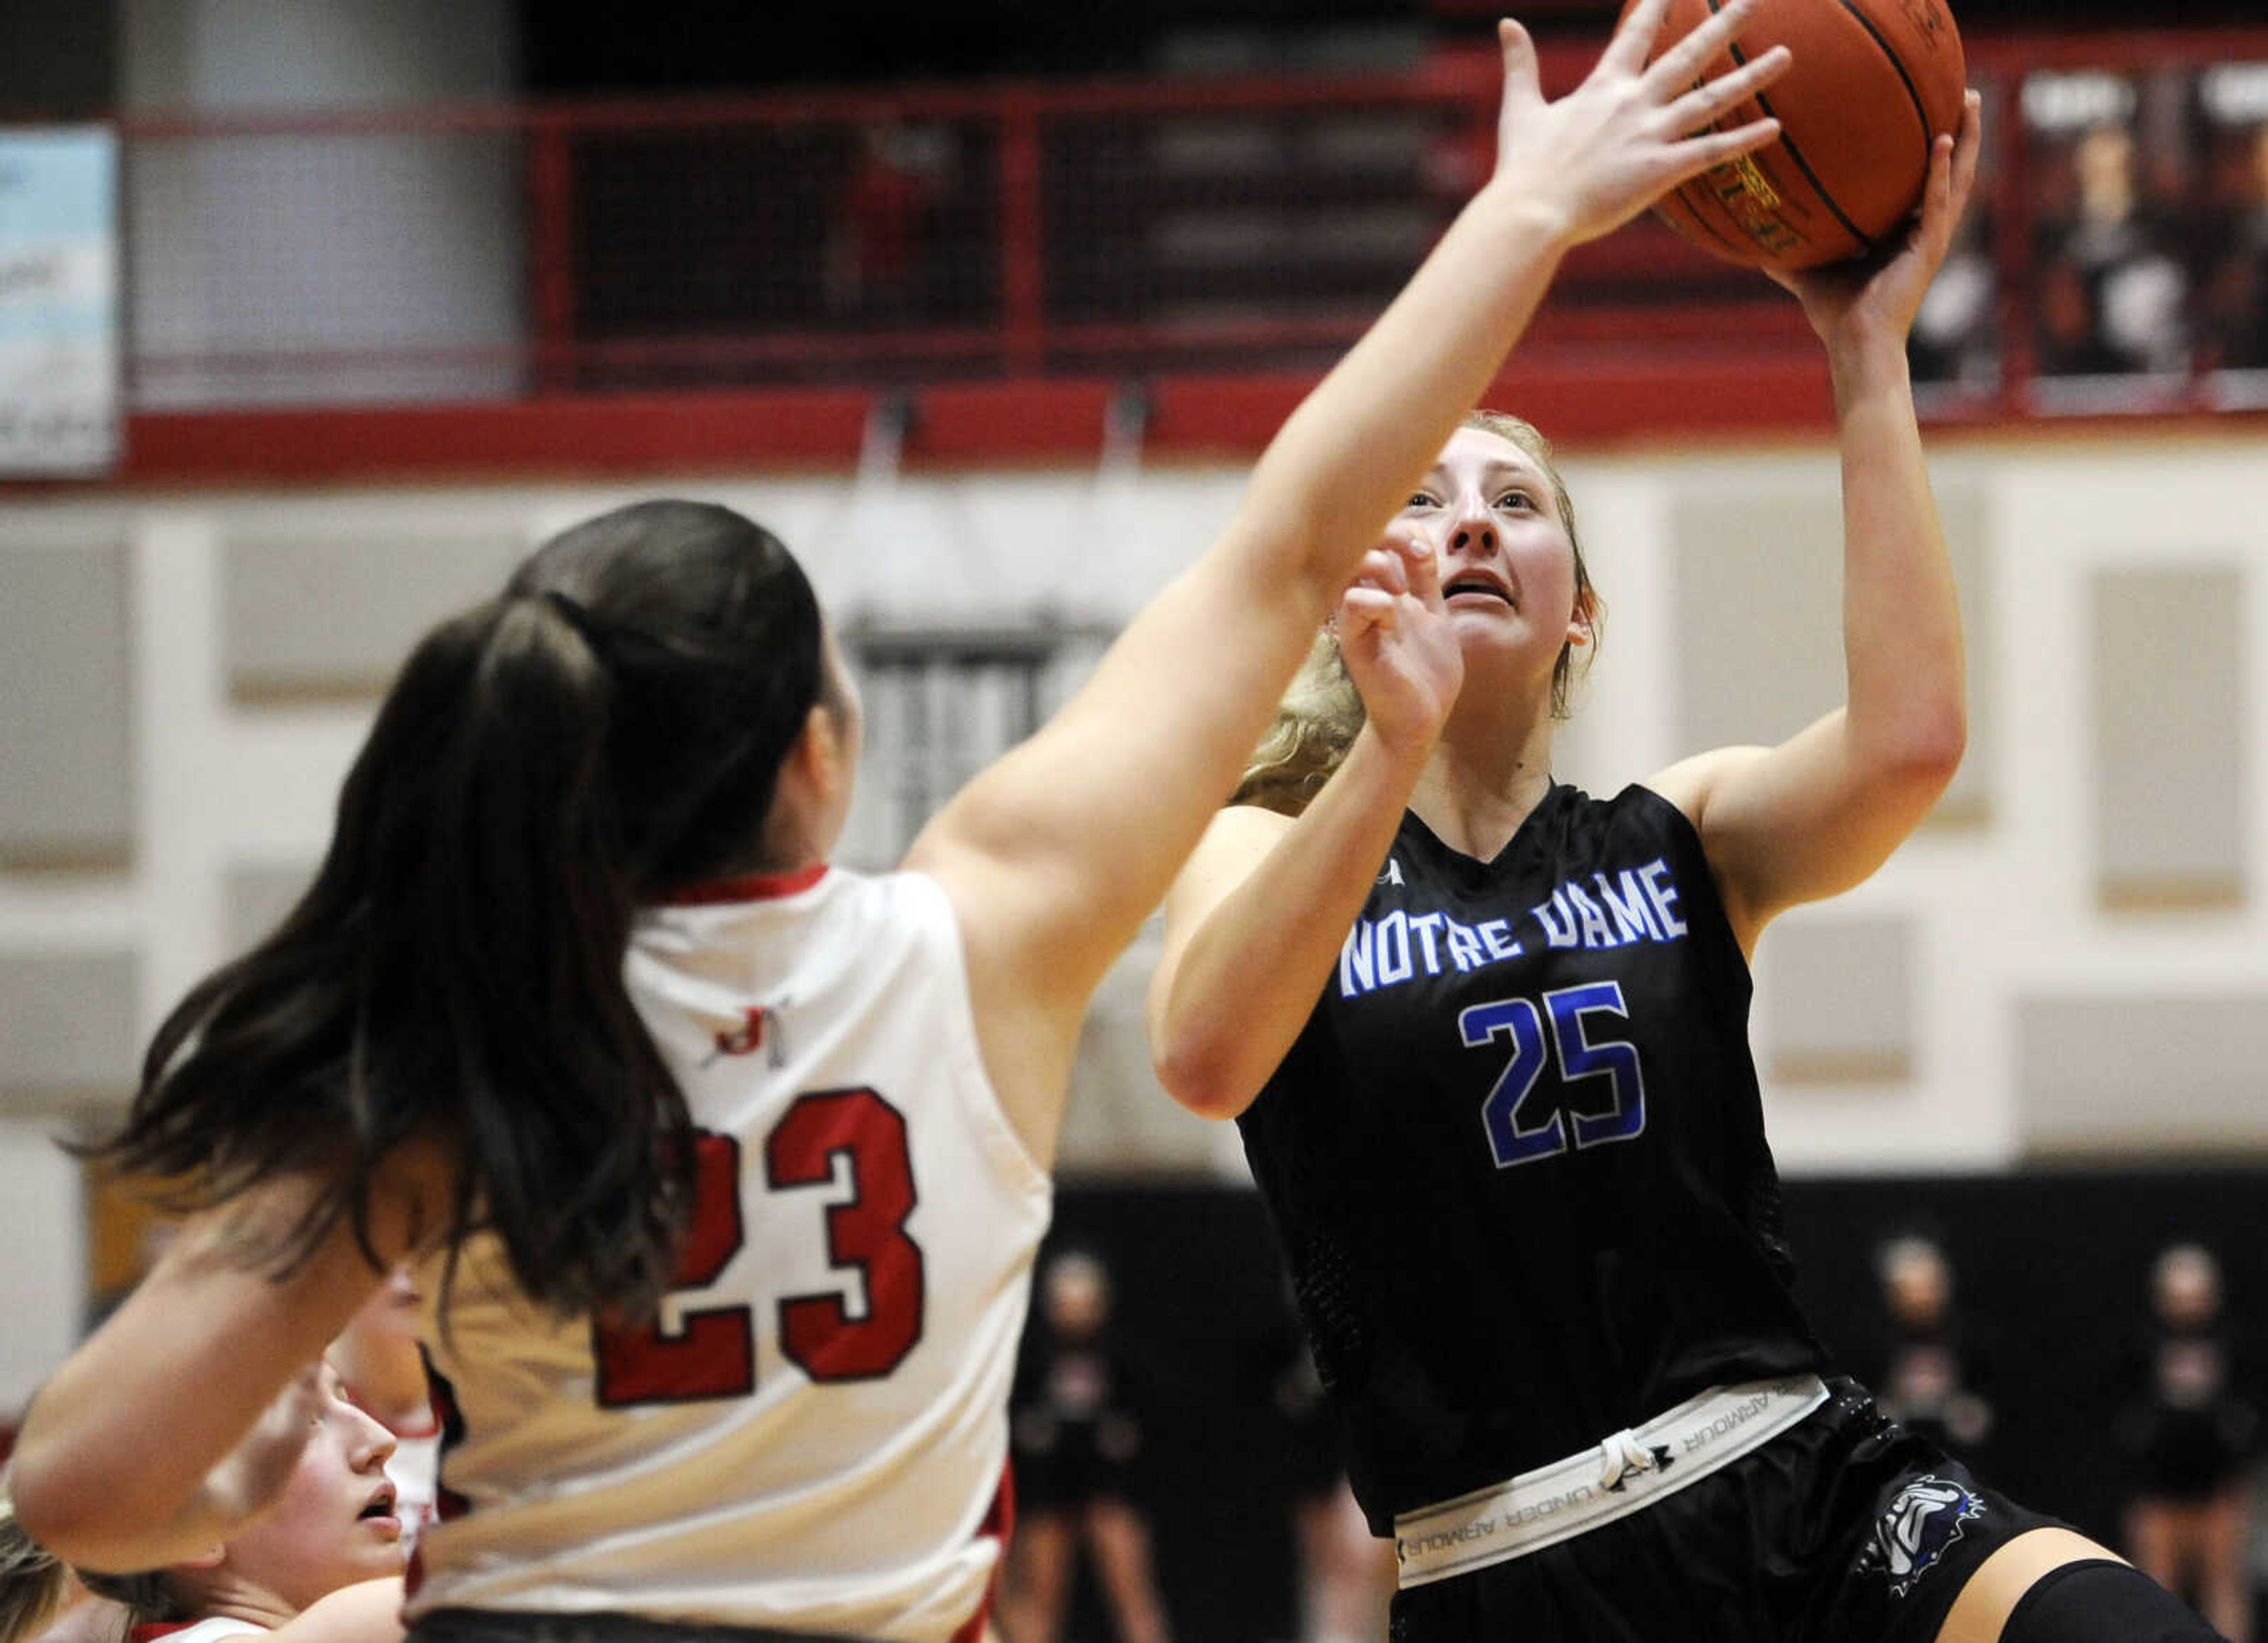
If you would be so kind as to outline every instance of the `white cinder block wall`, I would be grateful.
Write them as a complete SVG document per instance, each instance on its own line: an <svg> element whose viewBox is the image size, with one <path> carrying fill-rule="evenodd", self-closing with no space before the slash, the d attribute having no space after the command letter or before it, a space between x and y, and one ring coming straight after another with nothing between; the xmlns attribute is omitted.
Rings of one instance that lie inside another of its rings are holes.
<svg viewBox="0 0 2268 1643"><path fill-rule="evenodd" d="M2056 1131L2038 1114L2066 1072L2022 1031L2029 1004L2094 999L2146 1025L2185 1001L2268 999L2268 821L2259 775L2268 763L2268 461L2252 440L1948 444L1934 459L1973 603L1978 733L1954 818L1932 823L1874 880L1834 904L1801 912L1806 975L1775 984L1773 938L1760 954L1756 1028L1775 1146L1791 1172L2009 1167ZM337 784L370 718L371 698L231 689L229 665L262 636L228 633L229 578L298 534L416 561L415 543L479 540L498 564L562 525L633 496L678 492L722 499L774 526L805 557L834 616L917 627L1119 622L1202 547L1237 499L1241 469L1197 467L1099 479L1079 471L917 475L864 490L838 477L686 479L631 487L503 487L61 498L0 505L0 563L12 554L126 553L133 774L130 858L122 865L0 871L0 961L95 950L131 954L139 986L115 1004L143 1038L180 991L227 952L231 885L303 871L321 851ZM1697 509L1813 519L1836 483L1832 452L1826 449L1572 454L1568 469L1610 616L1603 658L1562 744L1562 777L1608 790L1677 757L1697 687L1802 718L1833 682L1788 666L1778 627L1693 530ZM2168 804L2238 807L2242 855L2221 893L2191 903L2106 907L2097 882L2102 858L2094 679L2106 655L2144 689L2158 671L2121 652L2117 610L2100 608L2104 571L2237 572L2234 676L2157 704L2169 729L2236 725L2241 767L2219 788ZM123 1084L125 1056L114 1046L48 1075L52 1057L0 1047L0 1411L16 1404L70 1343L82 1277L76 1178L40 1138L63 1101ZM1234 1160L1233 1139L1209 1133L1193 1146L1167 1116L1095 1110L1087 1165ZM2268 1089L2250 1107L2250 1045L2185 1044L2185 1077L2226 1087L2212 1143L2268 1153ZM1722 677L1686 681L1680 662L1697 624L1751 623L1752 643L1712 648ZM1903 985L1846 998L1815 973L1843 943L1855 975L1897 967ZM2191 1148L2178 1123L2129 1133L2111 1112L2101 1136L2123 1156ZM1798 621L1834 630L1830 577L1799 598ZM19 740L66 704L0 703ZM1098 1104L1140 1102L1139 1079L1099 1085ZM1790 573L1837 545L1788 542ZM1775 1019L1794 997L1806 1020Z"/></svg>

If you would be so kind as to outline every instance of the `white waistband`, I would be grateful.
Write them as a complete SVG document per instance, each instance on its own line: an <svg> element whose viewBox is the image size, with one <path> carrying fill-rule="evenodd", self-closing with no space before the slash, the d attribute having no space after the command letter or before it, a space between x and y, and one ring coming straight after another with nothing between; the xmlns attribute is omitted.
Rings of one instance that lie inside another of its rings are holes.
<svg viewBox="0 0 2268 1643"><path fill-rule="evenodd" d="M1400 1586L1410 1588L1527 1554L1643 1509L1761 1446L1828 1402L1829 1390L1816 1374L1712 1388L1638 1427L1614 1433L1597 1446L1487 1488L1397 1516L1395 1523Z"/></svg>

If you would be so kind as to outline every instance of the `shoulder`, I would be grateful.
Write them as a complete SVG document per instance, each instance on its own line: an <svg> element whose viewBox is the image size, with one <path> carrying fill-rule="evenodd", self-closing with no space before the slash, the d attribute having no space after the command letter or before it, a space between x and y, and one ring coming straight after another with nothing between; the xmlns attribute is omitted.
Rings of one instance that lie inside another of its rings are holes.
<svg viewBox="0 0 2268 1643"><path fill-rule="evenodd" d="M1697 833L1703 833L1709 800L1727 776L1753 766L1766 756L1771 750L1762 746L1726 746L1688 756L1645 778L1638 786L1657 795L1678 810Z"/></svg>

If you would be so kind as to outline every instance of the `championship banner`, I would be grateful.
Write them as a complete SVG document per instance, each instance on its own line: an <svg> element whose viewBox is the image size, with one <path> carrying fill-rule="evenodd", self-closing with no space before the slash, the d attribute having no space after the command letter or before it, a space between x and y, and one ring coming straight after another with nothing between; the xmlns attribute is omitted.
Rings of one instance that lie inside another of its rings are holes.
<svg viewBox="0 0 2268 1643"><path fill-rule="evenodd" d="M117 143L107 127L76 126L0 129L0 479L96 475L113 468L119 453L118 258L116 225Z"/></svg>

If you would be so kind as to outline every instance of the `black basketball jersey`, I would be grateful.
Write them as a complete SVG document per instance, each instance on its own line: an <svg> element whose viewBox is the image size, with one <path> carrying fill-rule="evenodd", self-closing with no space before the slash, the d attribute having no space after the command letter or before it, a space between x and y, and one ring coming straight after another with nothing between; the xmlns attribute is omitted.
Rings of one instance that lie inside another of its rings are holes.
<svg viewBox="0 0 2268 1643"><path fill-rule="evenodd" d="M1320 1371L1344 1417L1351 1479L1375 1532L1388 1533L1393 1516L1564 1457L1712 1385L1821 1368L1825 1356L1796 1307L1746 1025L1752 981L1690 822L1659 794L1634 785L1609 802L1555 785L1493 862L1451 851L1410 814L1314 1011L1286 1058L1239 1123L1292 1270Z"/></svg>

